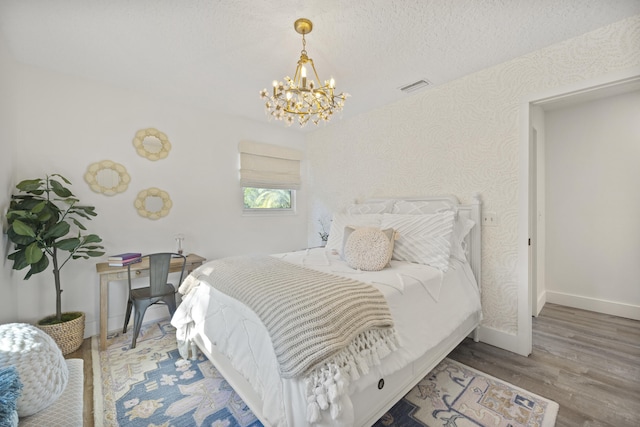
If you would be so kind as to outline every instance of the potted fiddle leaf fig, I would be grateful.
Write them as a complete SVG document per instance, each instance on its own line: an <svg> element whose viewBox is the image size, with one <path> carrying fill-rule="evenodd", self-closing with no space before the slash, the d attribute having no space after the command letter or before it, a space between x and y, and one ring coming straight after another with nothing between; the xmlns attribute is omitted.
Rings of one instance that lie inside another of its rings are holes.
<svg viewBox="0 0 640 427"><path fill-rule="evenodd" d="M15 251L8 255L8 259L13 260L13 269L17 270L28 269L25 279L42 272L52 265L56 298L56 313L37 322L38 326L54 338L64 355L74 351L82 344L84 329L84 312L63 313L61 301L62 290L60 271L70 260L87 259L104 255L103 247L99 243L103 240L95 234L82 234L86 229L82 221L91 219L97 215L93 206L80 205L79 201L67 187L71 182L57 173L46 177L21 181L16 187L20 192L13 194L7 214L9 240L15 245Z"/></svg>

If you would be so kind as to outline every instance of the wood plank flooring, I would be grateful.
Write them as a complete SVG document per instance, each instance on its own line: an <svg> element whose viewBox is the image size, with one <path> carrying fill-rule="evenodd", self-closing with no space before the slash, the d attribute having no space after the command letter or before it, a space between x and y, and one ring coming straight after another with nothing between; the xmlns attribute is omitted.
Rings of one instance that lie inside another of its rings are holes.
<svg viewBox="0 0 640 427"><path fill-rule="evenodd" d="M528 358L485 344L466 340L451 353L449 357L469 366L555 401L560 405L556 427L590 426L635 427L640 426L640 321L636 321L547 303L538 318L533 318L533 352ZM84 359L85 388L84 401L84 427L93 427L93 378L90 339L86 339L79 350L66 356Z"/></svg>
<svg viewBox="0 0 640 427"><path fill-rule="evenodd" d="M488 345L467 340L455 349L449 357L474 368L555 401L560 405L556 426L596 426L633 427L640 426L640 322L628 319L551 304L546 304L539 317L533 319L533 353L526 358Z"/></svg>

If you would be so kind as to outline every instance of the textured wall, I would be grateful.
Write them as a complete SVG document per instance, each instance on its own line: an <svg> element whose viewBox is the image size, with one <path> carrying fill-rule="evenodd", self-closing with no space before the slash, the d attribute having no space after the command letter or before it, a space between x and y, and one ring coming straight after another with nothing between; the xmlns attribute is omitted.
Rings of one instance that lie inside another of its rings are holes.
<svg viewBox="0 0 640 427"><path fill-rule="evenodd" d="M483 287L484 325L511 334L517 334L517 239L519 175L519 109L523 96L581 81L640 64L640 14L628 19L459 79L448 84L435 87L387 107L340 122L314 132L308 136L308 158L310 166L310 198L309 241L317 242L318 219L326 219L335 210L354 200L375 196L415 196L429 194L455 194L464 202L468 202L473 192L481 193L485 209L498 213L499 226L483 228Z"/></svg>

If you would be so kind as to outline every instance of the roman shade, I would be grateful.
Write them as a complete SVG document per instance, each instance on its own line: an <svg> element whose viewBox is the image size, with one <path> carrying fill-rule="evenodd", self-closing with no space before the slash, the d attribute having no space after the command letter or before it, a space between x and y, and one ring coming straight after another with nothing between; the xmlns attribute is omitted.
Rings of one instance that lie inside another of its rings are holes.
<svg viewBox="0 0 640 427"><path fill-rule="evenodd" d="M301 184L300 169L301 152L294 149L275 145L246 141L241 141L238 146L240 155L240 182L243 187L248 187L282 189L299 189Z"/></svg>

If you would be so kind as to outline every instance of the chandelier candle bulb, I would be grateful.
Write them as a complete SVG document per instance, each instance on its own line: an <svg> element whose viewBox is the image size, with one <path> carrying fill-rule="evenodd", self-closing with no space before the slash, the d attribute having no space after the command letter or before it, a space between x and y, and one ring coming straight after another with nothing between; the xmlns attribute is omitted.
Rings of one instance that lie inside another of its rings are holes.
<svg viewBox="0 0 640 427"><path fill-rule="evenodd" d="M306 69L303 65L301 69L302 83L302 87L305 88L306 88L307 78L306 73Z"/></svg>

